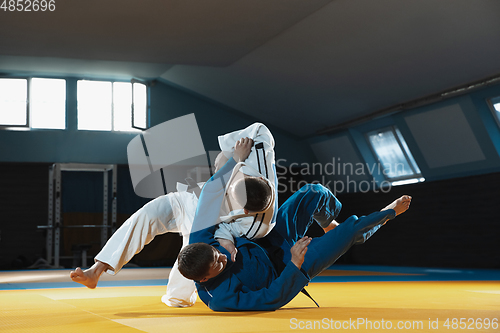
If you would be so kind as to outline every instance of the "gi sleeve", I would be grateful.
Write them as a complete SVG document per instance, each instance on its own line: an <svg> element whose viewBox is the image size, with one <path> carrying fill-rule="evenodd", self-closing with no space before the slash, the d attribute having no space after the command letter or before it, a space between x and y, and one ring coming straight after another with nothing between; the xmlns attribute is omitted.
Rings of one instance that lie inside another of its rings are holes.
<svg viewBox="0 0 500 333"><path fill-rule="evenodd" d="M310 281L309 277L301 270L291 262L289 262L278 278L273 281L268 288L255 291L238 291L234 293L223 293L214 295L208 304L209 308L215 311L272 311L280 308L290 302Z"/></svg>
<svg viewBox="0 0 500 333"><path fill-rule="evenodd" d="M224 199L226 185L232 174L233 169L237 162L231 157L222 168L207 181L201 192L197 207L189 240L189 244L200 242L206 243L211 245L216 242L214 235L216 225L219 221L220 210Z"/></svg>
<svg viewBox="0 0 500 333"><path fill-rule="evenodd" d="M225 239L230 241L234 243L234 238L231 232L231 226L225 223L220 223L216 229L214 236L217 239Z"/></svg>

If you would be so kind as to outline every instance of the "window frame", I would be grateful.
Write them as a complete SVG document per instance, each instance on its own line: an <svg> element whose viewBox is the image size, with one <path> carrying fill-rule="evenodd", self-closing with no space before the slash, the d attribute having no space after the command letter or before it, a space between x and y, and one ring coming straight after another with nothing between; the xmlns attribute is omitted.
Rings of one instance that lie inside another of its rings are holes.
<svg viewBox="0 0 500 333"><path fill-rule="evenodd" d="M20 129L20 128L32 130L30 126L30 105L31 97L30 93L31 89L31 77L27 77L23 76L24 77L0 77L0 79L22 79L26 80L27 89L26 92L26 123L23 125L1 124L0 122L0 129L4 130L5 129Z"/></svg>
<svg viewBox="0 0 500 333"><path fill-rule="evenodd" d="M364 135L366 141L372 153L376 159L379 165L383 167L383 164L376 150L373 146L369 138L373 133L377 133L390 131L395 138L403 154L406 161L410 168L413 173L412 175L401 176L397 177L390 177L382 171L382 175L385 179L387 181L394 185L393 183L410 180L416 180L416 182L420 182L424 179L421 172L417 172L412 160L416 162L412 154L412 158L410 158L408 154L409 152L405 148L405 146L408 147L405 140L405 144L404 146L398 133L397 133L399 129L394 125L388 126L367 132ZM417 164L416 166L420 169Z"/></svg>
<svg viewBox="0 0 500 333"><path fill-rule="evenodd" d="M67 116L67 105L65 105L64 122L64 128L32 128L32 114L31 110L32 102L32 79L43 79L64 80L66 85L68 80L67 78L56 77L36 76L8 76L6 77L0 77L2 79L25 79L27 84L26 109L26 123L23 125L12 125L0 124L0 130L7 130L26 129L30 131L55 131L66 130L68 129ZM66 87L65 92L65 104L67 101L68 95L68 91Z"/></svg>
<svg viewBox="0 0 500 333"><path fill-rule="evenodd" d="M135 79L131 79L130 81L122 80L116 80L94 79L80 78L82 79L77 79L76 92L77 100L76 117L78 123L78 111L79 113L78 103L78 81L84 81L111 82L111 130L89 129L79 129L77 123L76 127L77 131L92 131L111 132L120 133L118 132L129 133L136 133L139 131L123 130L116 130L114 124L115 113L114 98L114 83L131 83L132 100L131 103L131 127L140 131L146 130L149 122L149 102L148 104L149 96L149 86L146 82ZM143 84L146 88L146 117L145 121L146 125L146 128L135 126L134 121L134 110L135 106L134 97L134 83Z"/></svg>
<svg viewBox="0 0 500 333"><path fill-rule="evenodd" d="M59 77L47 77L33 76L29 78L28 92L29 96L28 102L29 106L29 118L30 116L29 125L29 130L42 131L63 131L68 129L67 110L68 93L67 86L68 79ZM32 99L31 90L32 92L32 80L35 79L59 80L64 80L65 87L64 102L64 128L42 128L32 127L32 114L31 109L33 104Z"/></svg>
<svg viewBox="0 0 500 333"><path fill-rule="evenodd" d="M149 108L148 106L148 102L147 102L149 98L148 91L148 85L144 82L139 80L133 79L130 81L132 85L132 96L131 117L131 127L139 130L144 131L147 129ZM134 92L134 84L136 83L145 85L146 89L146 127L144 128L135 125L135 117L134 113L135 109Z"/></svg>
<svg viewBox="0 0 500 333"><path fill-rule="evenodd" d="M487 99L487 103L494 118L499 128L500 128L500 111L497 111L494 106L496 104L500 104L500 96L494 96L496 97L491 97ZM494 99L498 99L499 100L498 103L494 103L493 101Z"/></svg>

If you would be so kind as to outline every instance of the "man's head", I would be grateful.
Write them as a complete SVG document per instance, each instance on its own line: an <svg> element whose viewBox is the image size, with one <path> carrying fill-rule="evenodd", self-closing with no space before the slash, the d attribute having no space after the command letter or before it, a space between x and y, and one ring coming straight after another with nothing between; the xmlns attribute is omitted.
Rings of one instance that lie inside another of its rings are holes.
<svg viewBox="0 0 500 333"><path fill-rule="evenodd" d="M232 184L229 189L229 195L236 200L237 203L245 209L245 213L252 212L260 212L265 210L270 206L272 199L272 190L269 184L261 177L244 176L246 177L239 179Z"/></svg>
<svg viewBox="0 0 500 333"><path fill-rule="evenodd" d="M178 256L178 267L181 274L188 279L203 282L207 281L207 280L216 276L223 271L227 263L227 257L215 248L205 243L195 243L188 245L182 249Z"/></svg>

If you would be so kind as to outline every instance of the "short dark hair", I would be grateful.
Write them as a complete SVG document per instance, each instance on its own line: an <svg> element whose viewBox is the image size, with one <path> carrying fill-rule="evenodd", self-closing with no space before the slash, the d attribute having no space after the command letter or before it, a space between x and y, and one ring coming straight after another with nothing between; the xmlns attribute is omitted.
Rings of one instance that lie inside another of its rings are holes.
<svg viewBox="0 0 500 333"><path fill-rule="evenodd" d="M267 182L263 179L259 177L245 176L244 181L239 181L234 184L235 188L235 193L237 193L237 201L244 205L244 209L253 212L258 212L262 211L267 208L272 197L272 192L271 188ZM246 200L244 199L245 195L239 195L238 193L243 193L243 191L246 191Z"/></svg>
<svg viewBox="0 0 500 333"><path fill-rule="evenodd" d="M206 243L194 243L188 245L181 250L178 256L178 267L181 274L188 279L197 281L201 280L208 275L209 269L215 258L214 253L214 248Z"/></svg>

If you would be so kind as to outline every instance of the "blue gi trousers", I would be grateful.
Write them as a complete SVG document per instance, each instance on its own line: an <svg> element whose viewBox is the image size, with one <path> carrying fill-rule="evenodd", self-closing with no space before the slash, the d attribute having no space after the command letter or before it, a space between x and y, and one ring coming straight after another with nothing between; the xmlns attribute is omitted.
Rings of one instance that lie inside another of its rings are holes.
<svg viewBox="0 0 500 333"><path fill-rule="evenodd" d="M339 215L341 204L330 190L319 184L308 184L295 193L279 208L275 227L266 238L274 245L282 248L283 263L288 263L291 259L290 249L298 240L304 236L308 228L316 220L322 227L326 227ZM373 233L379 229L384 222L395 217L395 210L379 211L363 217L352 216L335 228L324 235L313 239L309 245L304 261L302 269L311 279L329 267L354 244L364 243Z"/></svg>

